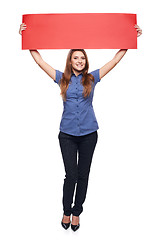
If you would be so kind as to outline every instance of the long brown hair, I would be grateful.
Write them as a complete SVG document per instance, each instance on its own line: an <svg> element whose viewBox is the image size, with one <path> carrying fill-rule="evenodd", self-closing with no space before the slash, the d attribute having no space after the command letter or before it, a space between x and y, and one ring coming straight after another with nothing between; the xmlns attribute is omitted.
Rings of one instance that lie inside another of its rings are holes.
<svg viewBox="0 0 160 240"><path fill-rule="evenodd" d="M85 67L82 72L83 76L82 77L82 84L84 88L83 89L83 96L85 97L89 96L92 89L92 82L94 82L94 76L92 74L88 74L89 64L87 55L84 49L70 49L70 50L68 54L66 62L66 66L64 72L60 81L59 82L60 87L61 91L60 95L61 95L63 100L66 101L66 92L68 88L70 79L71 79L72 71L72 67L70 63L73 52L77 51L81 51L84 54L86 61Z"/></svg>

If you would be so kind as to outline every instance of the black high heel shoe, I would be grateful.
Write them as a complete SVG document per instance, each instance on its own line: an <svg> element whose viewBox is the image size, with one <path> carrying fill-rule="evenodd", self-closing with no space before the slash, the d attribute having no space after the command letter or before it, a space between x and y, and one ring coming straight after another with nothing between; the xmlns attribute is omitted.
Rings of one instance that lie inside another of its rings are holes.
<svg viewBox="0 0 160 240"><path fill-rule="evenodd" d="M62 226L66 231L69 227L71 223L71 221L69 223L65 223L63 222L63 217L61 223ZM63 216L64 217L64 216Z"/></svg>
<svg viewBox="0 0 160 240"><path fill-rule="evenodd" d="M78 230L80 226L80 224L76 225L72 225L71 223L71 229L74 231Z"/></svg>
<svg viewBox="0 0 160 240"><path fill-rule="evenodd" d="M63 223L63 221L61 221L62 228L63 227L66 231L69 227L71 222L67 223Z"/></svg>
<svg viewBox="0 0 160 240"><path fill-rule="evenodd" d="M78 230L80 226L80 223L77 224L79 225L75 225L71 224L71 229L74 231Z"/></svg>

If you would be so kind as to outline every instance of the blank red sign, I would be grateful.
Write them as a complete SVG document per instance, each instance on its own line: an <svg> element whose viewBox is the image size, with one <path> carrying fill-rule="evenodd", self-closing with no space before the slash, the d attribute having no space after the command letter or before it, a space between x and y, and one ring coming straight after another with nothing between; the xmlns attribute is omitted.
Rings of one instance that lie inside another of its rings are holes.
<svg viewBox="0 0 160 240"><path fill-rule="evenodd" d="M22 31L22 49L72 49L76 48L81 49L137 49L137 32L134 26L137 22L137 14L115 13L58 13L56 14L26 14L22 15L22 22L26 24L27 26L26 30Z"/></svg>

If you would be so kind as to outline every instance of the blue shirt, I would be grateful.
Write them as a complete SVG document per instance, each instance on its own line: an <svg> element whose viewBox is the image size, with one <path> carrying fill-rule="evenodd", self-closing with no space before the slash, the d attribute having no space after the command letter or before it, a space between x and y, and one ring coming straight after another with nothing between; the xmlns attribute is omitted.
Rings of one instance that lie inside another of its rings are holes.
<svg viewBox="0 0 160 240"><path fill-rule="evenodd" d="M91 92L89 96L85 98L82 94L83 90L83 86L81 83L82 75L83 77L82 73L77 76L73 73L72 73L68 88L66 94L66 102L63 101L63 112L60 124L60 131L61 131L68 134L76 136L82 136L91 133L95 131L99 128L94 111L92 104L93 97L94 93L94 89L97 83L100 82L99 71L99 69L90 72L94 77L94 84L92 81L92 88ZM56 76L55 83L59 84L59 82L62 77L63 72L56 70Z"/></svg>

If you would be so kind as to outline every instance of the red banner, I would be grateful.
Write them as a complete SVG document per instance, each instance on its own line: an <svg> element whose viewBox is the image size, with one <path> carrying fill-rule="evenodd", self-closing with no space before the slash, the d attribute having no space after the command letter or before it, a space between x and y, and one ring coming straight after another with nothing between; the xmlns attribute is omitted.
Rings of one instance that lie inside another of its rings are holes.
<svg viewBox="0 0 160 240"><path fill-rule="evenodd" d="M137 32L134 26L137 22L137 14L117 13L57 13L55 14L26 14L22 15L22 23L25 23L27 25L27 29L22 31L22 49L74 49L72 48L81 49L137 49Z"/></svg>

